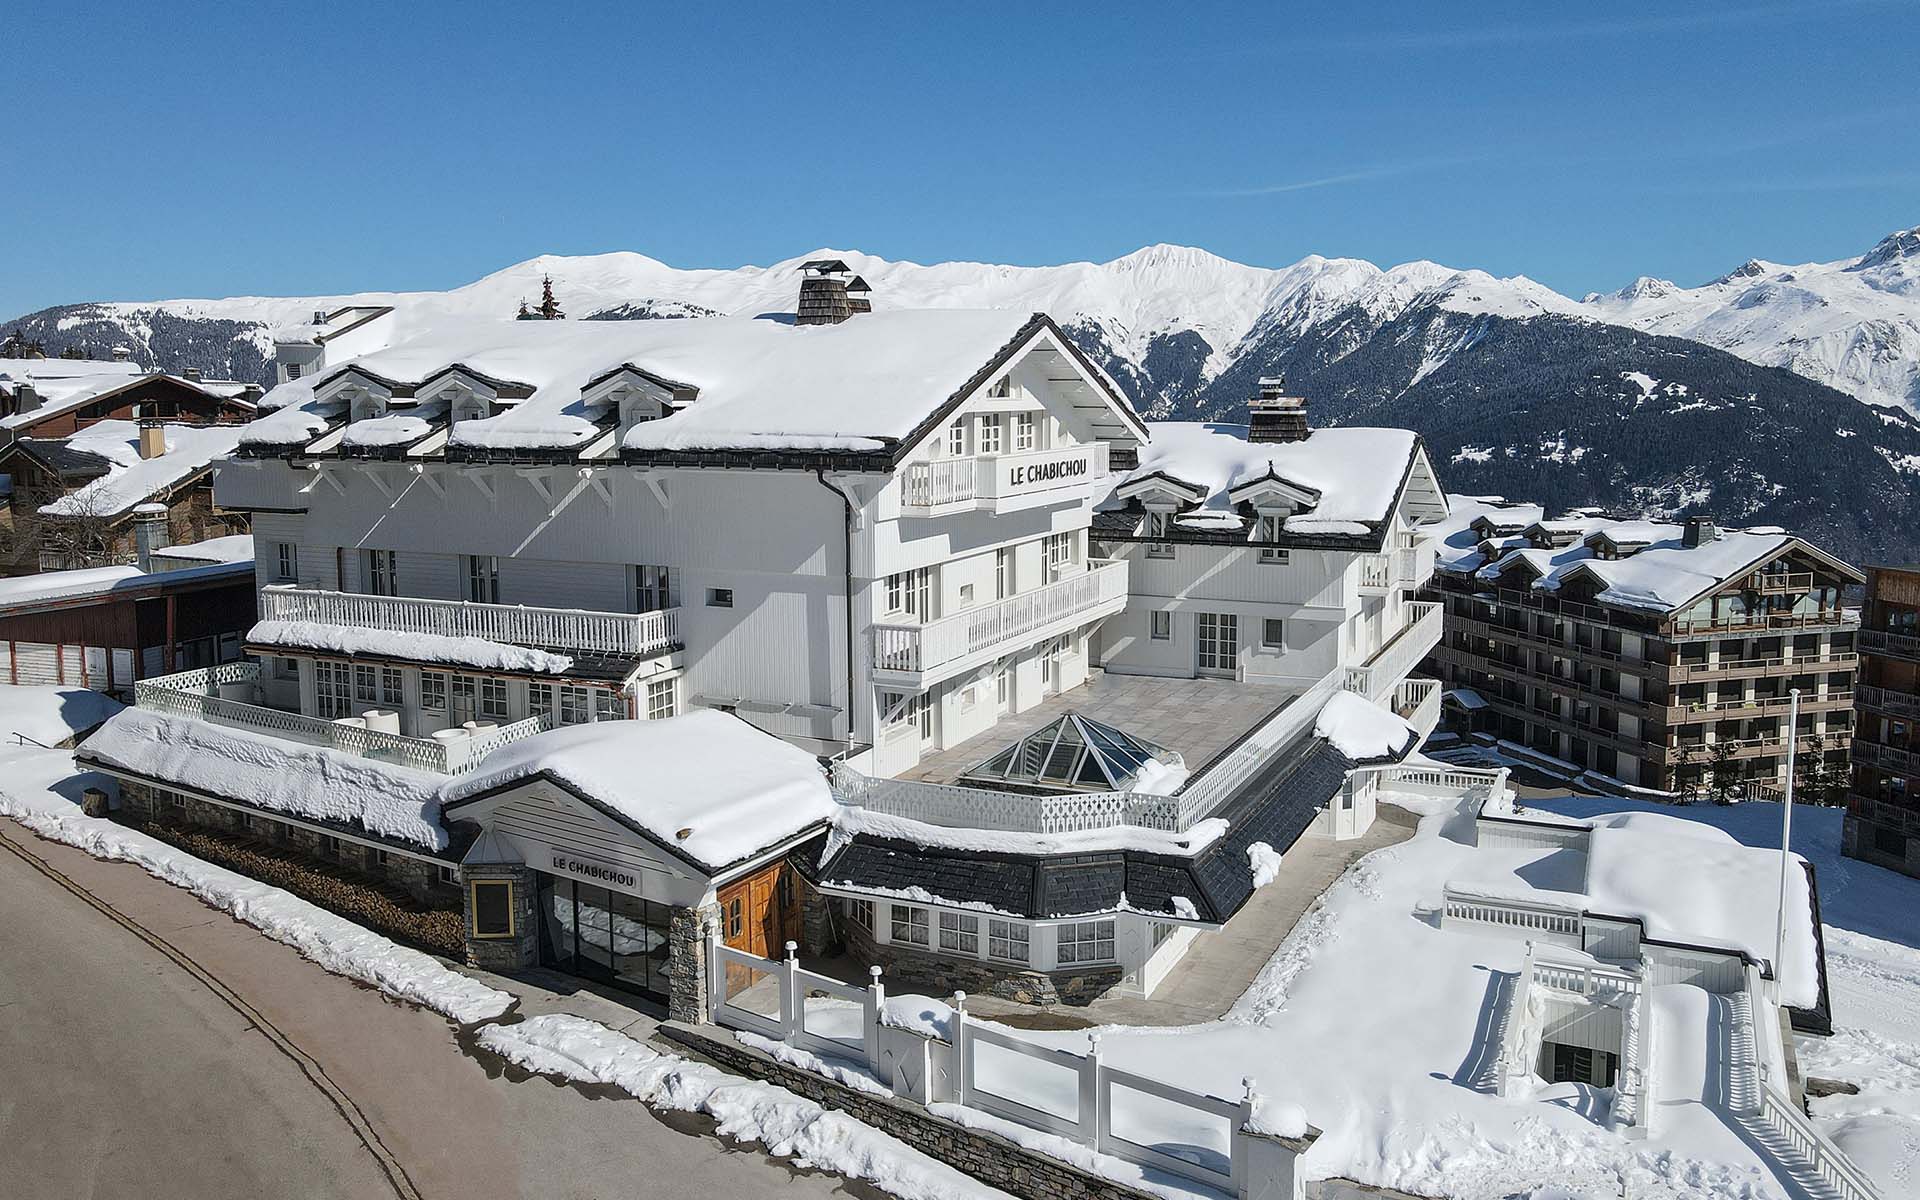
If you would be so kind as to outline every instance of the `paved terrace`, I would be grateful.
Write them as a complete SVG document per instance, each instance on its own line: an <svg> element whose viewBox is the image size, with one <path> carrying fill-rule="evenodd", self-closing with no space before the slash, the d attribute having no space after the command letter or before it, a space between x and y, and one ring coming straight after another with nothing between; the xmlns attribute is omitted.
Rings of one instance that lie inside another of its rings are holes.
<svg viewBox="0 0 1920 1200"><path fill-rule="evenodd" d="M925 758L899 778L936 783L950 783L995 752L1072 710L1181 753L1189 769L1196 772L1296 693L1290 689L1211 679L1178 679L1098 673L1085 685L1049 698L1028 711L1008 716L984 733Z"/></svg>

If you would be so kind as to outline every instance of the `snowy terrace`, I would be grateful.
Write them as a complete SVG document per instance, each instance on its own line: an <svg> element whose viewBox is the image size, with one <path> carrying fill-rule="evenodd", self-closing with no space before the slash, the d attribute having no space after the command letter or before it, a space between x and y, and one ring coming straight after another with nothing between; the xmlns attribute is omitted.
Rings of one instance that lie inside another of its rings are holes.
<svg viewBox="0 0 1920 1200"><path fill-rule="evenodd" d="M678 608L639 613L624 613L455 601L418 597L367 595L272 584L260 590L262 621L289 622L385 632L396 635L478 639L507 645L630 657L654 654L681 645Z"/></svg>
<svg viewBox="0 0 1920 1200"><path fill-rule="evenodd" d="M1243 1119L1229 1112L1243 1095L1261 1127L1309 1135L1303 1174L1468 1200L1534 1195L1872 1200L1883 1194L1796 1109L1773 1002L1777 986L1788 1003L1806 1000L1816 950L1805 889L1794 894L1783 978L1768 979L1778 858L1697 823L1655 814L1578 819L1528 814L1504 830L1478 818L1505 806L1473 773L1407 766L1385 769L1381 797L1425 814L1413 839L1360 860L1295 928L1245 995L1222 1020L1170 1029L1123 1026L1060 1032L1010 1027L966 1013L964 999L890 994L882 974L871 989L820 985L804 975L744 996L717 972L718 1020L789 1062L925 1101L936 1116L984 1128L1166 1196L1231 1193L1239 1177ZM1455 917L1448 896L1477 895L1499 910L1568 913L1595 925L1600 940L1567 942L1516 922ZM1613 1045L1620 1067L1612 1083L1547 1081L1556 1046ZM928 1039L932 1083L902 1078L893 1029ZM768 979L799 968L740 961ZM1631 926L1647 941L1627 948L1616 935Z"/></svg>
<svg viewBox="0 0 1920 1200"><path fill-rule="evenodd" d="M188 718L258 734L299 742L402 767L445 775L464 770L498 748L530 737L553 727L551 714L502 725L476 724L476 728L453 728L422 739L372 727L363 719L330 720L269 706L257 662L240 662L146 679L135 684L136 707L150 712Z"/></svg>

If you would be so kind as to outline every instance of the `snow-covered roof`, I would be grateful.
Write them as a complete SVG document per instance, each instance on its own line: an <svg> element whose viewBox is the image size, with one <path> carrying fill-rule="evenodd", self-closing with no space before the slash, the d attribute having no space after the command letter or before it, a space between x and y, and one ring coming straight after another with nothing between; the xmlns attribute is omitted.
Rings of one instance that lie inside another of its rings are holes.
<svg viewBox="0 0 1920 1200"><path fill-rule="evenodd" d="M232 534L207 539L197 542L158 548L151 552L153 559L172 560L183 564L228 563L251 561L254 557L253 537L249 534Z"/></svg>
<svg viewBox="0 0 1920 1200"><path fill-rule="evenodd" d="M449 446L491 450L576 448L606 432L605 411L588 412L581 392L622 365L696 390L694 402L629 432L623 446L634 451L752 450L875 451L904 440L1023 335L1047 327L1024 311L933 309L868 313L834 325L797 325L786 315L669 321L535 322L454 318L322 376L291 381L270 392L262 406L282 410L249 433L248 444L284 444L323 426L312 411L314 396L344 372L358 370L410 390L455 364L529 392L507 412L455 423ZM348 444L391 444L426 432L412 423L401 429L391 416L348 427Z"/></svg>
<svg viewBox="0 0 1920 1200"><path fill-rule="evenodd" d="M475 769L447 784L443 798L449 809L541 775L545 776L711 874L827 821L837 808L816 758L723 712L703 709L664 721L622 720L559 728L504 747L487 756Z"/></svg>
<svg viewBox="0 0 1920 1200"><path fill-rule="evenodd" d="M0 428L20 428L79 407L130 386L168 375L164 372L149 372L132 361L44 360L0 359L0 391L10 392L23 382L31 385L42 401L35 409L0 418ZM226 400L241 397L253 385L233 380L193 380L171 375L176 383Z"/></svg>
<svg viewBox="0 0 1920 1200"><path fill-rule="evenodd" d="M126 709L114 716L82 745L85 758L194 790L247 801L263 810L330 824L356 827L370 835L402 841L432 852L446 848L450 840L439 818L438 793L442 776L247 731L139 709Z"/></svg>
<svg viewBox="0 0 1920 1200"><path fill-rule="evenodd" d="M1315 736L1326 740L1344 757L1356 763L1368 763L1402 758L1420 737L1418 731L1398 715L1356 693L1341 690L1327 700L1316 717Z"/></svg>
<svg viewBox="0 0 1920 1200"><path fill-rule="evenodd" d="M416 661L465 666L488 670L562 675L574 665L571 656L468 636L410 633L306 621L264 620L255 624L246 637L250 644L323 651L351 655L365 654Z"/></svg>
<svg viewBox="0 0 1920 1200"><path fill-rule="evenodd" d="M41 507L40 512L53 516L86 516L115 517L204 471L216 459L227 456L239 443L244 425L205 426L170 424L164 426L166 452L147 460L139 457L139 429L135 421L103 420L82 429L67 439L68 448L98 455L113 464L106 475Z"/></svg>
<svg viewBox="0 0 1920 1200"><path fill-rule="evenodd" d="M98 692L76 687L14 685L0 684L0 739L9 744L16 734L47 747L56 746L82 731L98 725L122 709L122 704Z"/></svg>
<svg viewBox="0 0 1920 1200"><path fill-rule="evenodd" d="M212 579L251 576L251 562L243 561L219 563L153 573L144 572L130 565L43 572L37 574L0 579L0 612L52 602L99 597L122 591L133 591L155 586L178 586Z"/></svg>
<svg viewBox="0 0 1920 1200"><path fill-rule="evenodd" d="M1403 429L1347 427L1316 429L1303 441L1284 443L1255 443L1247 441L1247 426L1227 423L1153 422L1148 425L1152 442L1139 448L1139 465L1116 483L1116 493L1156 475L1186 484L1204 496L1195 507L1178 515L1177 522L1202 527L1237 529L1244 525L1231 493L1267 478L1317 496L1317 500L1285 519L1287 533L1366 535L1391 515L1419 443L1415 433ZM1119 507L1120 497L1115 494L1102 507Z"/></svg>

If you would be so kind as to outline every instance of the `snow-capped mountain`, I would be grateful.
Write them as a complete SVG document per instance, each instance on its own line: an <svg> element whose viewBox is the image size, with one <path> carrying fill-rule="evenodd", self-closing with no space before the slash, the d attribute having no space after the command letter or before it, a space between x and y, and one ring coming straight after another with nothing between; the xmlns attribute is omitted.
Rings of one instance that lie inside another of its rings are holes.
<svg viewBox="0 0 1920 1200"><path fill-rule="evenodd" d="M1588 295L1582 307L1598 319L1703 342L1764 365L1779 365L1873 403L1920 411L1920 226L1889 235L1861 257L1832 262L1789 266L1753 260L1702 287L1688 288L1644 276L1617 293Z"/></svg>

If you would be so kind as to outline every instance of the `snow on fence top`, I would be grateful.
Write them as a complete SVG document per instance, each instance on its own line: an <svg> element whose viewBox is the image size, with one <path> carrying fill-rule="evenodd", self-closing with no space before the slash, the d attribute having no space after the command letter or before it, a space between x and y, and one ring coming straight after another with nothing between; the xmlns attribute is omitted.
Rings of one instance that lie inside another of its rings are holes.
<svg viewBox="0 0 1920 1200"><path fill-rule="evenodd" d="M824 825L837 808L816 758L727 714L712 710L700 710L666 720L606 722L556 729L495 750L471 773L447 783L443 797L449 807L543 773L710 870L717 870L815 825Z"/></svg>
<svg viewBox="0 0 1920 1200"><path fill-rule="evenodd" d="M1155 422L1148 424L1152 442L1139 448L1139 466L1118 483L1118 487L1160 473L1194 486L1206 493L1194 512L1181 514L1180 520L1239 528L1244 524L1230 492L1268 476L1319 493L1318 501L1309 509L1286 518L1286 531L1303 534L1363 534L1389 516L1416 446L1416 434L1404 429L1344 427L1313 430L1305 440L1291 443L1254 443L1247 441L1247 426L1222 423Z"/></svg>
<svg viewBox="0 0 1920 1200"><path fill-rule="evenodd" d="M263 810L328 823L357 826L371 835L409 843L431 852L446 848L450 840L439 818L438 792L443 776L197 720L129 708L116 714L84 743L87 756L105 765L221 797L242 798Z"/></svg>
<svg viewBox="0 0 1920 1200"><path fill-rule="evenodd" d="M698 392L683 409L633 428L624 445L639 450L793 449L870 451L882 448L885 439L903 439L1005 349L1034 319L1025 312L950 310L882 311L837 324L800 326L784 315L670 321L540 322L454 318L410 339L351 361L351 366L411 389L454 365L532 393L497 415L455 422L449 445L497 449L580 447L603 431L582 401L582 390L623 365ZM257 423L248 444L283 444L322 427L320 419L304 410L339 370L281 385L261 405L281 411ZM348 441L374 443L349 431Z"/></svg>

